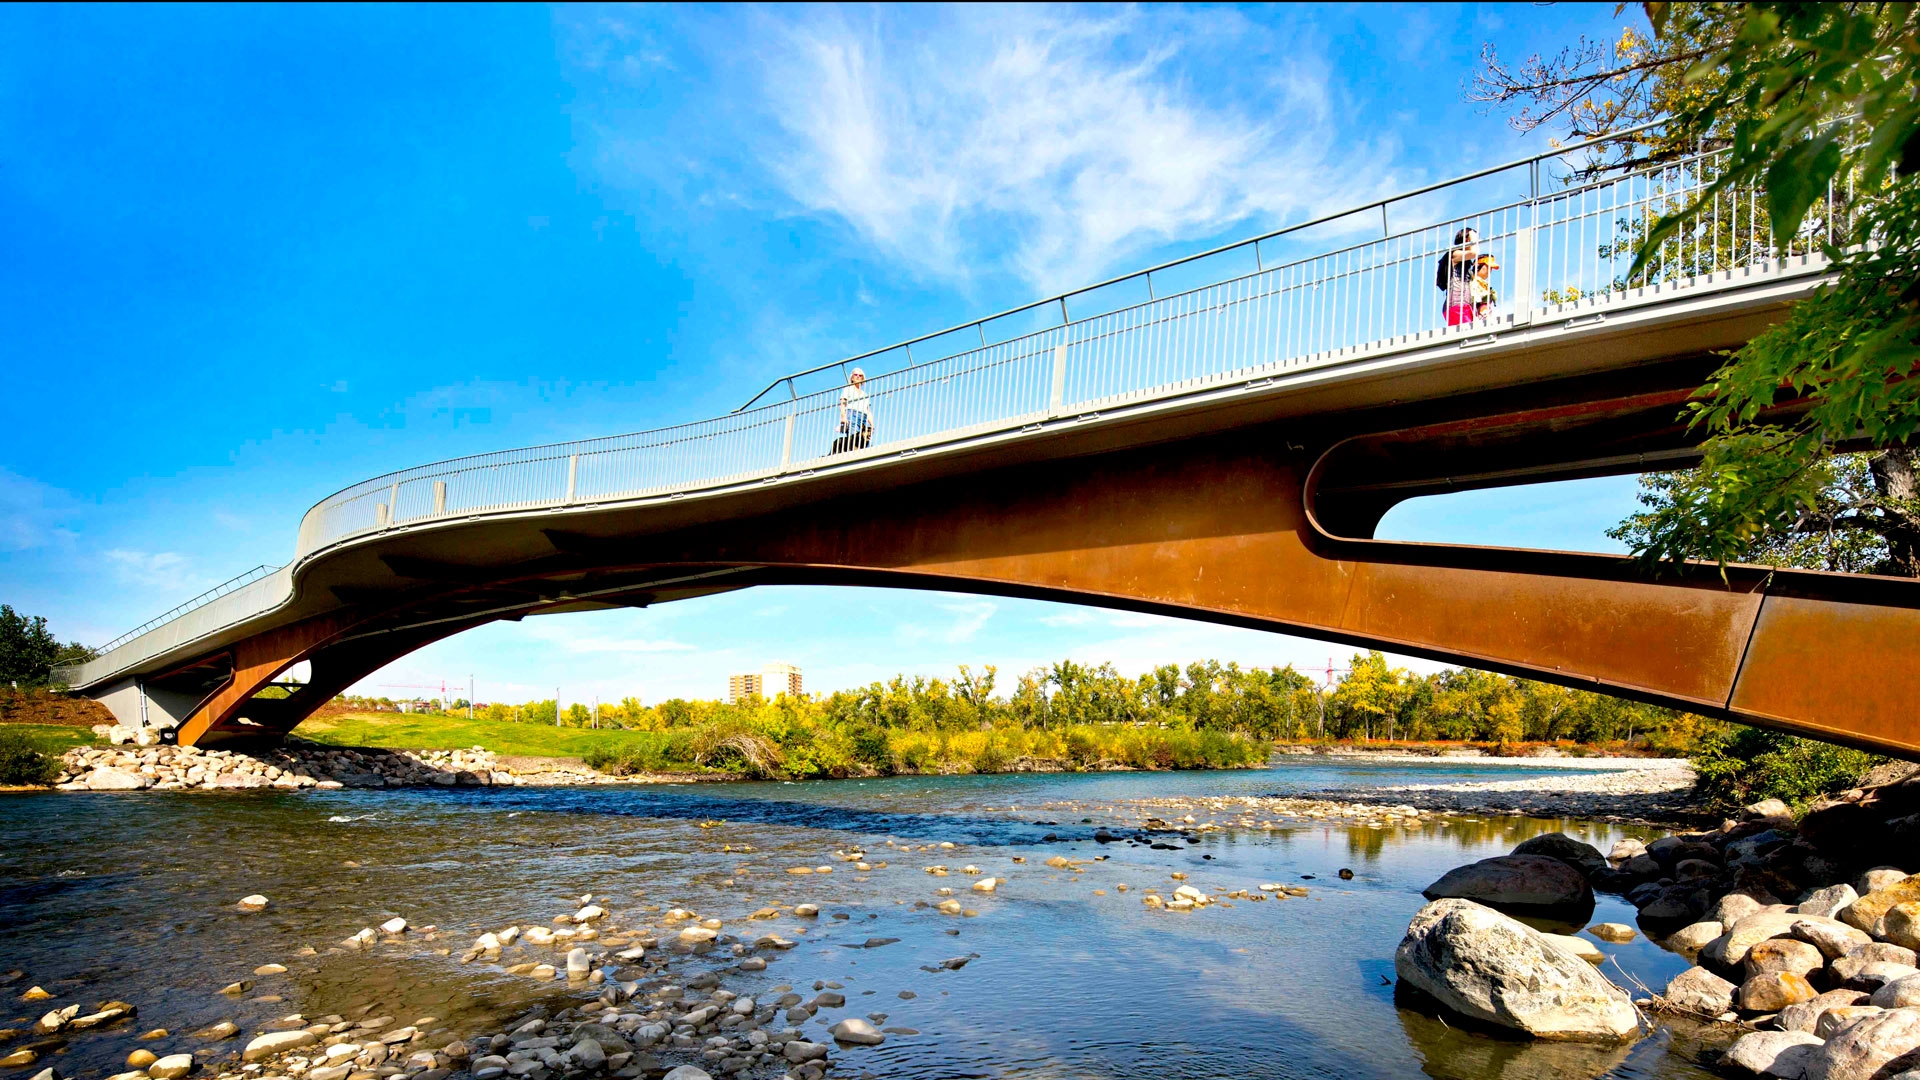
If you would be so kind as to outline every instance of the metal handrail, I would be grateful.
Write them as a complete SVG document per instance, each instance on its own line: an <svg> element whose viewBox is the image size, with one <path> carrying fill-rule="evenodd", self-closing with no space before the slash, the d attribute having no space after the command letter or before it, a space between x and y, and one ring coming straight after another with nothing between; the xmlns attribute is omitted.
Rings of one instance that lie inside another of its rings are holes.
<svg viewBox="0 0 1920 1080"><path fill-rule="evenodd" d="M1120 284L1148 277L1152 274L1368 212L1458 185L1618 141L1666 123L1658 119L1630 127L1621 131L1479 170L1336 212L1171 260L989 315L774 379L734 412L744 412L782 383L791 387L796 379L858 362L952 334L983 327L997 320L1039 310L1058 303L1065 315L1065 301ZM1631 167L1630 161L1619 167Z"/></svg>
<svg viewBox="0 0 1920 1080"><path fill-rule="evenodd" d="M1622 162L1601 176L1542 193L1536 168L1528 197L1394 232L1384 218L1380 236L1268 266L1258 245L1275 237L1599 145L1598 139L1473 173L1171 262L774 381L790 389L790 397L715 417L648 431L466 456L393 472L342 489L316 504L302 519L294 563L356 538L433 522L686 495L810 475L816 470L923 450L983 433L1032 431L1053 421L1089 418L1118 403L1184 394L1342 356L1363 347L1448 334L1470 335L1533 319L1567 301L1772 261L1762 193L1750 185L1721 190L1696 229L1673 236L1633 282L1624 279L1637 229L1706 190L1725 150L1667 162ZM870 440L839 434L842 386L800 394L793 379L977 326L980 344L867 379ZM1436 262L1445 265L1462 226L1476 230L1480 249L1502 263L1501 302L1493 315L1455 326L1433 294ZM1156 295L1150 274L1252 246L1252 269L1170 295ZM1074 318L1066 303L1073 297L1146 278L1149 299ZM1851 194L1830 189L1795 243L1802 254L1835 235ZM1058 303L1059 322L988 342L987 323ZM114 640L109 649L271 571L262 566Z"/></svg>
<svg viewBox="0 0 1920 1080"><path fill-rule="evenodd" d="M103 655L153 628L198 608L245 585L278 571L281 567L261 564L182 603L99 647L96 652Z"/></svg>

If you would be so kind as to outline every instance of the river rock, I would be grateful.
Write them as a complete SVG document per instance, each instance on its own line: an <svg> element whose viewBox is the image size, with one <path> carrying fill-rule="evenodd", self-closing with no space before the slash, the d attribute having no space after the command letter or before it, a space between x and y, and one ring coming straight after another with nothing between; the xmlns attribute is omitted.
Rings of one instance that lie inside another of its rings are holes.
<svg viewBox="0 0 1920 1080"><path fill-rule="evenodd" d="M1574 864L1599 864L1604 862L1604 858L1597 848L1569 836L1563 832L1556 831L1538 835L1523 841L1511 850L1510 855L1539 855Z"/></svg>
<svg viewBox="0 0 1920 1080"><path fill-rule="evenodd" d="M195 1064L191 1054L174 1054L158 1058L156 1062L147 1067L147 1075L155 1080L173 1080L186 1076L194 1070Z"/></svg>
<svg viewBox="0 0 1920 1080"><path fill-rule="evenodd" d="M1762 910L1746 916L1731 925L1725 933L1701 951L1701 963L1712 968L1729 971L1738 969L1743 965L1748 949L1762 941L1789 935L1794 923L1810 918L1793 913Z"/></svg>
<svg viewBox="0 0 1920 1080"><path fill-rule="evenodd" d="M838 1021L828 1029L837 1042L857 1045L881 1045L886 1037L868 1021L857 1017L850 1017Z"/></svg>
<svg viewBox="0 0 1920 1080"><path fill-rule="evenodd" d="M315 1043L320 1037L313 1032L300 1029L291 1031L273 1032L258 1036L247 1044L242 1054L243 1060L250 1062L258 1061L280 1053Z"/></svg>
<svg viewBox="0 0 1920 1080"><path fill-rule="evenodd" d="M1724 933L1724 927L1720 922L1704 921L1691 924L1675 932L1665 939L1665 946L1692 961L1697 959L1701 951Z"/></svg>
<svg viewBox="0 0 1920 1080"><path fill-rule="evenodd" d="M825 1044L796 1040L788 1042L782 1050L782 1055L787 1061L797 1064L809 1061L826 1059L831 1049Z"/></svg>
<svg viewBox="0 0 1920 1080"><path fill-rule="evenodd" d="M1851 885L1842 883L1813 891L1805 896L1796 907L1797 912L1828 917L1837 917L1837 913L1859 899L1859 895Z"/></svg>
<svg viewBox="0 0 1920 1080"><path fill-rule="evenodd" d="M1572 935L1564 935L1541 932L1540 936L1549 943L1589 963L1599 964L1604 962L1605 956L1599 948L1587 939Z"/></svg>
<svg viewBox="0 0 1920 1080"><path fill-rule="evenodd" d="M1646 843L1636 838L1624 838L1615 842L1608 855L1609 860L1615 862L1625 862L1646 853Z"/></svg>
<svg viewBox="0 0 1920 1080"><path fill-rule="evenodd" d="M1863 961L1882 961L1907 966L1920 966L1920 955L1914 950L1884 942L1872 942L1848 950L1845 956Z"/></svg>
<svg viewBox="0 0 1920 1080"><path fill-rule="evenodd" d="M1834 960L1829 966L1830 978L1842 987L1874 992L1886 984L1920 972L1920 968L1911 965L1871 959L1851 955Z"/></svg>
<svg viewBox="0 0 1920 1080"><path fill-rule="evenodd" d="M1786 1007L1777 1014L1776 1023L1782 1030L1802 1031L1811 1033L1815 1031L1820 1015L1832 1008L1861 1004L1867 1000L1867 995L1858 991L1846 990L1836 990L1823 993L1808 1001Z"/></svg>
<svg viewBox="0 0 1920 1080"><path fill-rule="evenodd" d="M1843 956L1856 947L1870 944L1872 939L1863 931L1832 918L1816 918L1797 921L1791 925L1790 932L1795 938L1813 945L1829 960Z"/></svg>
<svg viewBox="0 0 1920 1080"><path fill-rule="evenodd" d="M38 1052L30 1048L25 1048L10 1052L0 1057L0 1068L21 1068L32 1065L38 1060Z"/></svg>
<svg viewBox="0 0 1920 1080"><path fill-rule="evenodd" d="M1871 995L1871 1004L1884 1008L1897 1008L1920 1007L1920 973L1899 978L1886 983Z"/></svg>
<svg viewBox="0 0 1920 1080"><path fill-rule="evenodd" d="M1489 906L1525 912L1542 912L1581 909L1590 912L1594 902L1593 892L1583 874L1557 859L1536 855L1511 855L1482 860L1448 872L1423 891L1428 900L1457 899L1469 900Z"/></svg>
<svg viewBox="0 0 1920 1080"><path fill-rule="evenodd" d="M1738 990L1737 986L1702 967L1694 966L1674 977L1669 983L1662 997L1672 1004L1694 1012L1716 1017L1733 1009L1734 997Z"/></svg>
<svg viewBox="0 0 1920 1080"><path fill-rule="evenodd" d="M692 1065L680 1065L666 1072L660 1080L712 1080L710 1074Z"/></svg>
<svg viewBox="0 0 1920 1080"><path fill-rule="evenodd" d="M129 1069L140 1070L144 1069L158 1060L158 1056L142 1047L131 1052L126 1059L126 1064Z"/></svg>
<svg viewBox="0 0 1920 1080"><path fill-rule="evenodd" d="M1903 1059L1920 1049L1920 1010L1894 1009L1863 1019L1836 1032L1816 1054L1808 1071L1809 1080L1875 1080L1884 1070L1889 1074L1920 1066L1920 1061L1908 1062Z"/></svg>
<svg viewBox="0 0 1920 1080"><path fill-rule="evenodd" d="M1825 966L1826 958L1820 949L1804 941L1788 938L1774 938L1759 942L1749 949L1743 963L1744 970L1750 976L1785 971L1805 977Z"/></svg>
<svg viewBox="0 0 1920 1080"><path fill-rule="evenodd" d="M582 907L572 916L572 921L578 925L605 918L608 913L605 909L597 905L588 904Z"/></svg>
<svg viewBox="0 0 1920 1080"><path fill-rule="evenodd" d="M1759 1075L1790 1080L1803 1080L1807 1072L1812 1054L1823 1042L1809 1033L1798 1031L1756 1031L1743 1036L1733 1044L1721 1059L1722 1063Z"/></svg>
<svg viewBox="0 0 1920 1080"><path fill-rule="evenodd" d="M244 911L258 911L263 910L271 904L268 898L260 894L251 894L240 899L236 905Z"/></svg>
<svg viewBox="0 0 1920 1080"><path fill-rule="evenodd" d="M231 1038L239 1034L239 1027L233 1021L222 1021L194 1033L197 1037L205 1039L224 1039Z"/></svg>
<svg viewBox="0 0 1920 1080"><path fill-rule="evenodd" d="M1730 927L1746 916L1759 912L1766 906L1754 897L1742 892L1729 892L1719 898L1706 913L1705 920L1719 922L1724 926Z"/></svg>
<svg viewBox="0 0 1920 1080"><path fill-rule="evenodd" d="M1840 1031L1849 1025L1867 1017L1884 1013L1886 1009L1871 1005L1835 1006L1822 1013L1816 1023L1814 1034L1824 1040L1830 1039Z"/></svg>
<svg viewBox="0 0 1920 1080"><path fill-rule="evenodd" d="M395 917L382 923L379 928L382 932L391 935L398 935L408 930L408 921L401 917Z"/></svg>
<svg viewBox="0 0 1920 1080"><path fill-rule="evenodd" d="M1897 905L1912 901L1920 901L1920 874L1910 875L1867 894L1840 911L1839 918L1844 922L1867 932L1877 938L1886 938L1883 921L1888 912Z"/></svg>
<svg viewBox="0 0 1920 1080"><path fill-rule="evenodd" d="M1638 920L1651 934L1688 925L1698 920L1706 909L1710 896L1708 890L1696 884L1675 884L1660 890L1639 907Z"/></svg>
<svg viewBox="0 0 1920 1080"><path fill-rule="evenodd" d="M1891 907L1880 921L1881 935L1886 941L1904 948L1920 950L1920 901L1906 901Z"/></svg>
<svg viewBox="0 0 1920 1080"><path fill-rule="evenodd" d="M1811 1000L1817 994L1805 977L1788 971L1775 971L1756 975L1748 979L1741 985L1738 997L1738 1007L1744 1012L1774 1013L1787 1006Z"/></svg>
<svg viewBox="0 0 1920 1080"><path fill-rule="evenodd" d="M1611 1040L1630 1038L1638 1032L1638 1016L1627 995L1583 961L1549 945L1531 928L1490 908L1465 899L1447 898L1430 903L1417 912L1395 954L1395 968L1400 979L1460 1014L1543 1038ZM1565 870L1556 860L1542 859Z"/></svg>
<svg viewBox="0 0 1920 1080"><path fill-rule="evenodd" d="M1615 943L1623 943L1632 941L1637 935L1636 931L1631 927L1622 923L1600 923L1588 928L1588 932L1602 940Z"/></svg>
<svg viewBox="0 0 1920 1080"><path fill-rule="evenodd" d="M101 767L93 770L86 775L84 782L89 790L102 791L142 790L151 786L151 779L137 772L129 772L107 767Z"/></svg>
<svg viewBox="0 0 1920 1080"><path fill-rule="evenodd" d="M1892 866L1878 866L1865 871L1855 883L1856 891L1863 896L1895 884L1907 877L1906 871Z"/></svg>

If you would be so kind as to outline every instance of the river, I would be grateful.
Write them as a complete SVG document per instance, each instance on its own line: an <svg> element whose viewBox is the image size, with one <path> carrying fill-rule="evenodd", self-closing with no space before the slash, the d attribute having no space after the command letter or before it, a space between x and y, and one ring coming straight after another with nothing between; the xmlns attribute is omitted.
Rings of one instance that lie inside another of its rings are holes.
<svg viewBox="0 0 1920 1080"><path fill-rule="evenodd" d="M590 995L458 958L477 933L511 924L548 924L592 893L626 928L648 924L651 905L691 908L749 939L772 930L801 942L758 974L729 974L726 988L747 994L829 980L844 984L848 1015L886 1013L885 1025L919 1031L838 1055L839 1074L914 1077L1552 1078L1615 1076L1705 1080L1689 1035L1664 1031L1624 1049L1532 1044L1463 1031L1394 1004L1392 955L1425 886L1447 870L1557 827L1601 847L1647 829L1570 821L1485 817L1374 827L1303 822L1240 828L1237 813L1211 815L1224 827L1170 850L1091 840L1096 828L1140 820L1129 800L1271 794L1532 775L1525 768L1280 761L1270 769L1232 772L1035 775L618 787L231 793L21 794L0 796L0 971L12 972L2 1026L22 1028L47 1007L116 998L140 1007L134 1024L79 1034L21 1076L52 1063L63 1076L109 1076L137 1045L168 1052L206 1047L185 1033L227 1018L249 1031L285 1014L428 1016L459 1035L493 1030L537 1000L560 1006ZM1170 894L1175 870L1208 894L1278 882L1308 886L1307 898L1218 904L1185 914L1143 908L1145 886ZM1687 964L1642 939L1603 947L1634 978L1658 987ZM356 952L334 948L344 937L396 915L440 931ZM744 922L756 907L816 902L820 918ZM928 906L948 886L978 917L944 916ZM966 863L1005 880L992 896L969 892ZM1604 895L1592 920L1633 923L1633 908ZM833 855L858 850L889 866L862 874ZM234 902L252 892L273 898L266 912L242 913ZM675 978L714 966L705 958L671 958ZM1051 855L1094 860L1075 872L1044 866ZM30 1005L19 994L37 983L58 1000ZM968 953L978 956L960 970L922 970ZM786 867L830 865L834 874L788 875ZM152 1026L175 1033L154 1044L135 1041ZM287 975L251 976L268 962L288 965ZM236 979L255 984L235 997L218 993ZM852 948L874 936L900 939L881 948ZM954 843L953 850L907 851L897 846ZM935 862L954 868L946 878L923 872Z"/></svg>

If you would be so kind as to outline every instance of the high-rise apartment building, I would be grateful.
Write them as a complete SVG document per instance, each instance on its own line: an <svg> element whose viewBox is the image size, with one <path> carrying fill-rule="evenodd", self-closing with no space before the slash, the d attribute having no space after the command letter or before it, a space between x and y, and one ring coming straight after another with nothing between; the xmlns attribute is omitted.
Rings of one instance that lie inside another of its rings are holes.
<svg viewBox="0 0 1920 1080"><path fill-rule="evenodd" d="M755 695L771 698L777 697L782 694L799 695L802 691L802 680L801 669L794 665L776 662L765 665L761 673L742 673L730 675L728 679L728 702L738 704Z"/></svg>

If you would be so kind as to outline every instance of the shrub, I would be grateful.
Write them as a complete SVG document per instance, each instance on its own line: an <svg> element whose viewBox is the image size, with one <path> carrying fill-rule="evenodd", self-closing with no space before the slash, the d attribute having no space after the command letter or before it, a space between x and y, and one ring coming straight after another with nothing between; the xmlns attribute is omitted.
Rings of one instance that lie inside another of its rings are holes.
<svg viewBox="0 0 1920 1080"><path fill-rule="evenodd" d="M1696 791L1709 806L1722 810L1734 809L1767 798L1778 798L1799 809L1820 796L1852 788L1867 769L1885 759L1837 745L1740 725L1705 741L1692 761L1698 778Z"/></svg>
<svg viewBox="0 0 1920 1080"><path fill-rule="evenodd" d="M39 785L51 783L60 770L57 760L39 751L25 736L18 732L0 730L0 784L13 785Z"/></svg>

